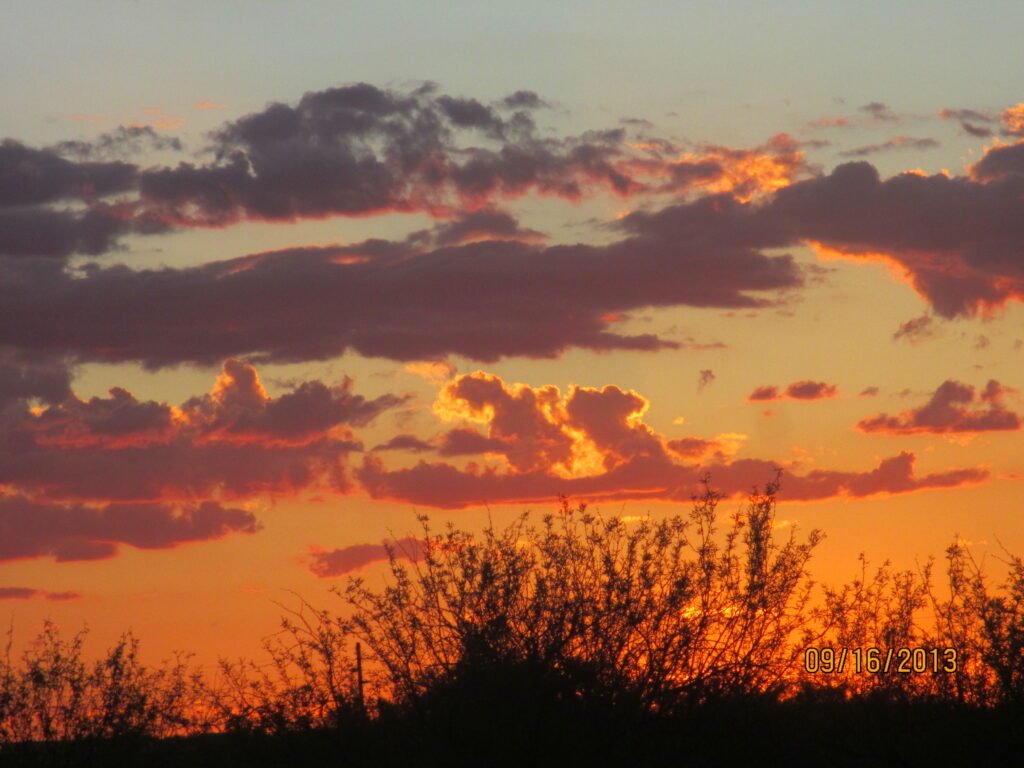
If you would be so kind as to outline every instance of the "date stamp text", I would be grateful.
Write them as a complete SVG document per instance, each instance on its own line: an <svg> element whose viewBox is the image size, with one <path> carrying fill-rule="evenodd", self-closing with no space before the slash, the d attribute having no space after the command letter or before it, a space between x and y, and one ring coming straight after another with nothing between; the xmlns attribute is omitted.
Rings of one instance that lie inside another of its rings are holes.
<svg viewBox="0 0 1024 768"><path fill-rule="evenodd" d="M876 647L858 648L808 647L803 652L804 671L810 674L842 674L847 671L857 674L895 674L956 673L958 669L959 654L955 648L940 648L906 647L885 649Z"/></svg>

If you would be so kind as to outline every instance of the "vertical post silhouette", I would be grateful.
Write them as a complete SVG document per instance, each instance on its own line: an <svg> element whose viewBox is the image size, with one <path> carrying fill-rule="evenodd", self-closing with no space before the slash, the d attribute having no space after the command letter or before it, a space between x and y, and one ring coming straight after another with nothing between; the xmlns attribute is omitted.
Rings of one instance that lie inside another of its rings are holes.
<svg viewBox="0 0 1024 768"><path fill-rule="evenodd" d="M364 696L364 682L362 666L361 643L356 642L355 647L356 664L355 668L357 689L356 687L357 705L360 713L365 713Z"/></svg>

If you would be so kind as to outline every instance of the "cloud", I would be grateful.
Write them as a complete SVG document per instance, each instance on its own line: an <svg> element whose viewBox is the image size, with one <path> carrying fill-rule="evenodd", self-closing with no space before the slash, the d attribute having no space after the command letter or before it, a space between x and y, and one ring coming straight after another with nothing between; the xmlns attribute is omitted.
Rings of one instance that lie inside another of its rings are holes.
<svg viewBox="0 0 1024 768"><path fill-rule="evenodd" d="M0 413L9 401L37 398L49 403L61 402L71 394L71 372L65 360L58 357L39 355L14 349L0 347Z"/></svg>
<svg viewBox="0 0 1024 768"><path fill-rule="evenodd" d="M378 445L372 449L374 452L385 451L405 451L417 453L428 452L432 452L436 450L435 446L416 437L416 436L408 434L400 434L393 437L384 443Z"/></svg>
<svg viewBox="0 0 1024 768"><path fill-rule="evenodd" d="M366 425L382 412L405 401L389 394L370 400L353 393L350 379L333 387L317 381L305 382L276 398L268 396L252 366L229 359L210 394L188 400L180 406L138 400L124 388L113 388L108 396L82 400L73 395L44 408L9 407L0 423L0 484L38 498L72 501L189 501L198 498L243 498L265 494L291 494L314 487L344 492L350 487L345 470L347 454L362 448L348 427Z"/></svg>
<svg viewBox="0 0 1024 768"><path fill-rule="evenodd" d="M572 387L564 397L553 385L538 387L506 383L495 375L479 372L458 377L441 391L434 409L443 418L475 423L478 428L458 427L471 448L504 458L504 467L470 464L461 469L445 462L421 462L410 468L389 470L377 456L366 456L356 475L371 497L444 508L549 501L562 494L602 500L649 499L688 502L705 472L710 470L716 487L730 495L743 493L772 477L780 465L760 459L730 459L746 436L728 433L709 440L694 436L668 441L642 421L649 404L641 394L609 385L602 388ZM814 470L806 473L786 472L786 498L805 500L905 492L979 482L989 476L982 469L959 469L916 476L913 454L901 453L864 472Z"/></svg>
<svg viewBox="0 0 1024 768"><path fill-rule="evenodd" d="M747 398L749 402L759 402L785 399L808 400L828 399L837 396L838 390L836 386L825 382L806 380L791 383L784 390L772 385L756 387Z"/></svg>
<svg viewBox="0 0 1024 768"><path fill-rule="evenodd" d="M291 391L275 399L266 394L254 366L232 359L225 362L212 393L186 402L182 408L188 420L200 426L204 441L214 438L222 441L301 444L319 439L336 427L343 425L360 427L368 424L381 413L403 403L407 399L388 394L370 401L352 393L353 381L346 376L340 385L330 386L318 381L302 382Z"/></svg>
<svg viewBox="0 0 1024 768"><path fill-rule="evenodd" d="M693 436L670 440L665 443L666 448L672 453L682 458L695 461L713 459L720 462L736 454L747 440L748 435L737 433L723 433L712 439L705 439Z"/></svg>
<svg viewBox="0 0 1024 768"><path fill-rule="evenodd" d="M310 570L320 578L330 578L353 572L377 562L389 561L389 548L398 559L413 559L418 557L423 548L423 543L416 538L407 537L380 544L358 544L327 551L314 549L311 554Z"/></svg>
<svg viewBox="0 0 1024 768"><path fill-rule="evenodd" d="M0 208L0 257L17 257L21 258L40 257L63 259L74 254L89 255L101 255L113 249L122 235L147 229L149 225L142 220L136 221L126 219L117 211L108 207L94 205L85 211L57 210L46 207L24 207Z"/></svg>
<svg viewBox="0 0 1024 768"><path fill-rule="evenodd" d="M153 369L188 362L206 365L242 355L275 362L331 359L350 349L364 355L416 362L456 354L486 362L509 356L555 357L568 348L651 351L678 345L651 334L626 335L609 330L615 318L632 309L673 306L755 308L770 305L783 290L800 287L804 276L791 256L761 254L752 244L785 245L773 224L751 220L739 203L718 196L652 213L632 213L616 224L624 237L604 246L574 245L540 246L508 241L491 241L419 251L407 243L368 242L351 246L291 249L179 269L133 270L123 266L95 267L75 276L57 265L33 259L13 266L0 260L0 315L21 318L21 322L0 327L0 343L101 362L138 361Z"/></svg>
<svg viewBox="0 0 1024 768"><path fill-rule="evenodd" d="M748 149L740 149L717 145L702 145L692 152L685 152L673 159L666 159L660 144L650 158L630 161L626 166L640 175L662 180L655 188L662 192L686 193L697 190L707 193L729 193L741 200L748 200L756 196L788 185L796 178L807 175L812 169L800 150L801 144L787 134L778 134L762 145ZM645 148L652 143L646 141Z"/></svg>
<svg viewBox="0 0 1024 768"><path fill-rule="evenodd" d="M884 433L897 435L926 434L971 433L994 431L1015 431L1021 428L1021 417L1016 413L1007 409L1002 402L1003 396L1008 390L996 380L990 380L980 393L973 387L954 380L947 380L941 384L925 405L902 412L899 416L879 414L863 420L856 425L859 430L870 433Z"/></svg>
<svg viewBox="0 0 1024 768"><path fill-rule="evenodd" d="M550 106L533 91L525 90L519 90L501 99L499 103L501 107L508 109L524 109L528 110L546 108Z"/></svg>
<svg viewBox="0 0 1024 768"><path fill-rule="evenodd" d="M508 240L529 243L537 243L547 239L543 233L520 226L517 219L509 213L492 208L488 208L460 214L453 219L436 225L433 229L413 233L408 240L419 245L428 244L439 246L459 245L484 240Z"/></svg>
<svg viewBox="0 0 1024 768"><path fill-rule="evenodd" d="M934 322L933 318L927 315L923 315L908 320L902 323L892 337L894 341L904 339L913 344L934 336L935 332Z"/></svg>
<svg viewBox="0 0 1024 768"><path fill-rule="evenodd" d="M576 199L590 186L602 186L624 194L635 186L616 166L624 151L622 131L589 132L580 136L555 139L540 136L528 111L542 105L535 93L517 92L499 106L519 109L509 116L474 99L437 94L431 85L408 92L385 90L363 83L305 94L294 107L280 102L221 126L213 135L216 162L204 165L181 163L177 167L146 170L141 174L141 194L146 203L168 220L182 225L221 226L243 219L288 220L391 211L417 211L515 196L531 191Z"/></svg>
<svg viewBox="0 0 1024 768"><path fill-rule="evenodd" d="M72 591L53 592L39 589L23 587L0 587L0 600L18 600L41 599L51 601L62 601L75 600L81 597L80 593Z"/></svg>
<svg viewBox="0 0 1024 768"><path fill-rule="evenodd" d="M772 478L779 466L771 461L745 459L708 467L676 464L663 457L638 458L598 476L564 478L537 470L524 473L504 473L491 469L459 469L447 464L422 462L409 469L389 470L378 460L368 457L357 473L371 497L440 508L454 509L491 504L550 503L562 494L595 500L658 500L687 503L699 489L701 479L708 470L715 487L727 496L741 495ZM915 455L905 452L880 462L876 468L862 472L831 470L814 470L804 474L786 473L783 486L785 499L808 501L843 497L862 498L880 494L892 494L939 488L949 488L981 482L988 477L987 471L973 468L952 470L916 476L914 471Z"/></svg>
<svg viewBox="0 0 1024 768"><path fill-rule="evenodd" d="M904 136L896 136L884 142L864 146L839 153L841 157L863 157L874 154L908 149L915 150L926 150L940 146L939 142L931 138L916 138Z"/></svg>
<svg viewBox="0 0 1024 768"><path fill-rule="evenodd" d="M627 174L627 160L632 154L623 129L588 131L578 136L554 137L538 130L530 113L546 104L534 93L520 90L492 107L473 99L439 94L433 85L402 92L358 84L305 94L295 106L276 102L263 110L223 124L211 134L205 161L150 167L110 159L140 152L182 151L181 140L154 130L179 128L183 121L156 108L143 109L152 125L125 125L90 140L68 140L47 148L33 148L8 138L0 145L0 255L68 257L73 254L100 255L118 247L121 234L156 234L187 226L224 226L246 220L282 221L403 211L449 218L532 192L578 200L595 188L625 195L645 187ZM517 229L503 234L521 239L539 239L539 232ZM459 224L439 235L457 243ZM46 207L58 202L86 206L59 210ZM117 209L100 203L117 194ZM490 228L508 226L492 216ZM486 213L479 214L480 226L487 228Z"/></svg>
<svg viewBox="0 0 1024 768"><path fill-rule="evenodd" d="M1024 101L1003 111L1001 116L1004 132L1010 135L1017 136L1024 136Z"/></svg>
<svg viewBox="0 0 1024 768"><path fill-rule="evenodd" d="M11 139L5 139L0 144L0 208L31 206L70 200L93 200L130 189L136 184L136 169L132 165L120 162L76 162L65 159L55 150L31 148Z"/></svg>
<svg viewBox="0 0 1024 768"><path fill-rule="evenodd" d="M874 397L878 395L880 390L877 386L871 386L863 389L859 394L860 397Z"/></svg>
<svg viewBox="0 0 1024 768"><path fill-rule="evenodd" d="M74 160L61 156L68 152L85 156L100 153L98 148L140 139L136 133L118 137L110 135L97 139L97 143L72 142L52 148L33 148L11 139L0 140L0 257L34 257L65 258L73 254L98 255L114 249L121 234L165 232L165 225L137 211L132 202L111 199L125 193L134 194L139 178L137 166L120 161Z"/></svg>
<svg viewBox="0 0 1024 768"><path fill-rule="evenodd" d="M698 390L702 390L713 382L716 377L712 369L702 369L698 375Z"/></svg>
<svg viewBox="0 0 1024 768"><path fill-rule="evenodd" d="M993 134L993 129L984 126L999 122L998 116L971 109L962 109L941 108L937 114L942 119L958 121L962 130L969 135L980 138L987 138Z"/></svg>
<svg viewBox="0 0 1024 768"><path fill-rule="evenodd" d="M477 455L488 453L495 453L502 454L509 448L510 438L496 437L484 435L472 428L459 427L442 434L438 451L441 456L449 457L454 456Z"/></svg>
<svg viewBox="0 0 1024 768"><path fill-rule="evenodd" d="M988 310L1024 296L1024 278L1018 256L1024 244L1024 199L1019 192L1024 184L1024 144L990 149L967 178L904 173L882 181L876 169L867 163L843 164L824 177L798 182L777 192L770 204L760 210L758 214L787 225L791 233L834 255L889 262L930 304L938 315L949 318Z"/></svg>
<svg viewBox="0 0 1024 768"><path fill-rule="evenodd" d="M1024 296L1018 253L1024 243L1024 143L992 146L966 176L903 174L883 180L869 163L847 163L822 176L804 162L800 143L783 134L752 150L705 145L684 156L669 157L668 142L637 142L622 128L554 139L534 124L531 110L542 106L535 94L521 93L497 105L438 93L433 85L400 92L361 84L308 93L295 104L278 104L224 124L213 133L207 162L144 168L117 162L81 162L9 141L0 176L0 252L19 260L0 258L0 314L25 320L0 329L0 344L85 361L138 361L155 368L183 363L215 364L229 356L283 362L329 359L348 351L406 361L461 355L488 363L508 356L553 357L572 347L597 351L678 349L681 343L649 334L627 335L611 331L613 320L641 308L680 306L735 308L766 306L803 285L805 275L793 259L774 250L810 243L824 254L886 262L944 318L988 312ZM179 269L138 270L92 264L72 272L39 261L107 253L127 234L154 234L178 226L222 226L248 219L280 220L369 214L394 210L427 212L440 222L410 239L288 249ZM577 199L596 190L624 194L681 192L689 196L674 206L630 212L610 228L618 239L599 245L550 245L498 207L502 200L531 192ZM865 111L882 120L892 112L876 102Z"/></svg>
<svg viewBox="0 0 1024 768"><path fill-rule="evenodd" d="M943 107L936 113L940 118L959 121L968 120L973 122L988 123L997 122L999 118L991 114L972 109L960 108L956 109Z"/></svg>
<svg viewBox="0 0 1024 768"><path fill-rule="evenodd" d="M877 101L873 101L858 108L862 112L866 113L874 120L888 122L894 122L900 119L886 104Z"/></svg>
<svg viewBox="0 0 1024 768"><path fill-rule="evenodd" d="M59 142L53 149L62 154L83 158L121 156L140 153L146 151L181 151L185 148L179 138L159 133L150 126L120 126L113 131L105 133L89 141L74 140ZM124 164L119 164L126 168L131 167Z"/></svg>
<svg viewBox="0 0 1024 768"><path fill-rule="evenodd" d="M825 116L814 120L809 123L810 128L842 128L849 127L851 123L848 118L841 116Z"/></svg>
<svg viewBox="0 0 1024 768"><path fill-rule="evenodd" d="M225 507L213 500L190 505L148 504L113 504L97 507L78 505L60 505L35 501L22 496L1 496L0 501L0 561L53 556L57 562L106 559L115 556L121 544L143 549L167 549L183 544L222 538L230 534L256 532L260 527L252 514L242 509Z"/></svg>
<svg viewBox="0 0 1024 768"><path fill-rule="evenodd" d="M831 398L837 396L837 386L817 381L809 381L808 380L791 383L785 390L785 394L788 398L802 400L814 400Z"/></svg>
<svg viewBox="0 0 1024 768"><path fill-rule="evenodd" d="M752 402L779 400L782 396L777 386L767 385L763 385L754 389L748 397L748 400Z"/></svg>
<svg viewBox="0 0 1024 768"><path fill-rule="evenodd" d="M404 364L404 370L422 378L431 383L439 385L451 379L457 373L457 368L452 364L446 361L417 361Z"/></svg>
<svg viewBox="0 0 1024 768"><path fill-rule="evenodd" d="M1019 186L1021 177L1024 177L1024 141L1013 144L1000 144L987 148L981 160L970 168L971 177L983 183L1004 182L1011 182L1011 190Z"/></svg>

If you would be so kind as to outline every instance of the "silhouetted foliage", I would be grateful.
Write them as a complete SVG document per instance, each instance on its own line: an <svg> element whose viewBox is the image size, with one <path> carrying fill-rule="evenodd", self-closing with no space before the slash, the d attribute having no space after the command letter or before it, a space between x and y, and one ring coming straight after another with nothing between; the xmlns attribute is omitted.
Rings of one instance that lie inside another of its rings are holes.
<svg viewBox="0 0 1024 768"><path fill-rule="evenodd" d="M350 630L369 647L384 670L384 691L395 700L412 700L462 669L496 661L532 664L586 681L585 696L623 697L646 709L660 710L722 692L782 690L803 648L795 635L802 628L812 586L805 567L822 535L814 530L803 542L792 533L782 545L772 537L776 485L772 484L762 492L753 492L744 511L736 515L722 538L716 535L719 496L708 487L687 518L678 516L629 524L616 517L606 519L564 499L557 514L545 516L539 527L530 524L526 514L500 532L489 526L479 539L452 527L436 535L423 517L422 557L408 566L392 552L390 584L382 590L369 589L361 578L352 580L343 594L353 609Z"/></svg>
<svg viewBox="0 0 1024 768"><path fill-rule="evenodd" d="M688 514L659 519L606 517L563 498L557 511L534 523L526 513L501 530L490 525L477 535L449 526L439 533L421 516L422 536L413 552L391 551L385 581L378 585L357 577L336 591L344 606L337 613L300 602L285 612L280 631L264 642L264 660L222 660L214 673L202 673L183 655L152 668L140 662L138 641L128 633L97 659L86 661L84 630L65 640L51 622L16 659L10 638L0 664L0 756L7 765L320 765L340 758L348 765L563 765L619 762L640 765L921 765L1012 759L1012 735L1024 722L1024 562L1008 554L1006 580L995 586L959 540L946 550L946 585L935 587L932 560L914 570L897 571L887 562L872 570L862 554L859 574L847 584L815 591L807 566L823 534L776 527L777 478L722 522L719 496L706 484ZM957 670L902 674L894 671L807 673L802 660L805 648L957 648ZM355 643L365 651L365 690L357 678Z"/></svg>

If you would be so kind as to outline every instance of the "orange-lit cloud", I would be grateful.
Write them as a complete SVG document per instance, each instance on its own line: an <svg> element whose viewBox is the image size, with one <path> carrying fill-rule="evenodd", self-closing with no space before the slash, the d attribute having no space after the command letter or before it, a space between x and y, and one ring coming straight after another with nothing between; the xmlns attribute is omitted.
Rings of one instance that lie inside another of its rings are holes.
<svg viewBox="0 0 1024 768"><path fill-rule="evenodd" d="M148 116L148 123L158 130L167 131L173 131L178 129L183 126L185 122L184 118L166 114L161 108L155 107L142 108L142 113Z"/></svg>
<svg viewBox="0 0 1024 768"><path fill-rule="evenodd" d="M917 408L905 411L897 416L879 414L860 421L856 426L863 432L903 435L925 433L936 434L985 432L994 431L1013 431L1021 429L1022 423L1020 415L1006 408L1002 401L1009 389L992 379L980 393L973 387L954 380L947 380L937 388L927 403Z"/></svg>
<svg viewBox="0 0 1024 768"><path fill-rule="evenodd" d="M836 128L847 127L851 124L848 118L841 116L827 116L813 120L809 125L813 128Z"/></svg>
<svg viewBox="0 0 1024 768"><path fill-rule="evenodd" d="M448 432L442 443L449 456L482 453L502 456L504 468L469 465L464 470L445 463L421 461L409 469L389 470L377 456L367 456L355 474L371 496L447 508L458 508L476 504L522 503L554 499L562 493L595 499L636 499L689 500L704 471L711 470L715 486L730 494L748 491L752 485L767 482L781 465L766 460L731 458L746 438L729 432L710 440L695 437L667 440L642 421L649 404L640 394L611 386L596 388L572 387L564 398L555 386L531 387L524 384L507 384L498 376L479 372L458 377L443 389L434 408L440 417L478 424L483 431L465 425ZM915 476L913 454L903 453L882 461L876 468L865 472L822 470L787 473L785 483L787 499L815 499L895 493L980 482L989 475L984 470L968 468Z"/></svg>
<svg viewBox="0 0 1024 768"><path fill-rule="evenodd" d="M253 366L229 359L210 394L188 400L180 406L139 400L122 388L113 388L109 397L82 400L72 395L44 407L29 409L23 402L8 410L0 430L0 486L40 498L74 501L192 501L198 498L234 499L263 494L292 494L315 486L342 492L348 487L344 466L347 454L362 447L349 428L367 425L376 415L405 401L389 394L370 400L353 393L351 379L332 386L316 381L305 382L276 398L268 396Z"/></svg>
<svg viewBox="0 0 1024 768"><path fill-rule="evenodd" d="M660 191L687 192L697 190L707 193L728 193L741 200L748 200L757 195L767 193L786 186L799 176L807 174L810 169L796 140L786 134L778 134L763 145L752 149L738 149L716 145L706 145L693 152L686 152L671 160L638 160L625 164L628 168L646 176L664 180L655 187Z"/></svg>
<svg viewBox="0 0 1024 768"><path fill-rule="evenodd" d="M1005 129L1007 133L1018 136L1024 136L1024 101L1003 111L1001 117Z"/></svg>
<svg viewBox="0 0 1024 768"><path fill-rule="evenodd" d="M422 378L431 383L440 385L449 380L456 374L457 368L451 363L444 361L417 361L404 364L404 370Z"/></svg>

